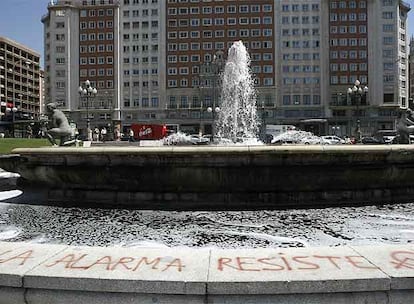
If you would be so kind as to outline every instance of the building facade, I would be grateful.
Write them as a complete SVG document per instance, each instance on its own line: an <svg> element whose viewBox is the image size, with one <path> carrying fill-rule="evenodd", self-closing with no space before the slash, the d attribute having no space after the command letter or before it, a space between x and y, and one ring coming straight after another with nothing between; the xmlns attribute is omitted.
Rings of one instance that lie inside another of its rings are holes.
<svg viewBox="0 0 414 304"><path fill-rule="evenodd" d="M65 0L48 6L48 14L42 19L45 30L46 99L61 100L62 106L79 125L86 119L85 109L91 101L80 97L76 90L84 80L89 79L99 92L92 101L90 114L91 123L100 126L110 123L119 125L126 130L132 123L166 124L178 127L186 133L212 133L216 111L220 109L221 75L225 65L228 49L234 41L242 40L250 53L251 69L256 81L258 114L263 124L292 124L317 134L355 135L357 131L364 135L371 135L380 129L393 129L398 108L407 107L409 102L407 18L410 6L402 0L240 0L211 1L190 0L83 0Z"/></svg>
<svg viewBox="0 0 414 304"><path fill-rule="evenodd" d="M165 86L165 59L166 61L165 50L165 11L166 1L156 0L147 1L123 0L121 7L121 50L122 54L121 71L122 75L121 90L122 94L121 99L121 107L123 127L124 131L133 123L164 123L165 119L164 102L166 93Z"/></svg>
<svg viewBox="0 0 414 304"><path fill-rule="evenodd" d="M40 54L10 39L4 37L0 37L0 132L9 134L11 136L21 137L25 135L25 130L26 126L38 118L40 114L40 98L41 94L40 87Z"/></svg>
<svg viewBox="0 0 414 304"><path fill-rule="evenodd" d="M403 1L384 0L382 1L368 1L369 7L368 15L369 27L368 32L371 36L368 47L369 51L368 58L369 86L370 88L368 96L373 109L367 113L368 119L375 121L374 128L383 129L395 129L395 117L399 108L407 108L409 96L408 85L408 68L409 40L407 34L407 19L410 8L409 4Z"/></svg>
<svg viewBox="0 0 414 304"><path fill-rule="evenodd" d="M409 56L409 107L412 109L414 109L414 101L413 103L414 97L414 37L411 37L410 41Z"/></svg>
<svg viewBox="0 0 414 304"><path fill-rule="evenodd" d="M181 124L181 129L188 133L211 133L216 109L220 107L220 74L223 70L227 56L227 51L234 41L242 40L245 46L250 50L251 70L255 77L258 94L258 103L263 111L271 111L276 108L275 71L275 5L273 0L207 2L203 1L176 1L168 0L167 5L166 24L167 48L166 81L167 91L166 110L168 123Z"/></svg>
<svg viewBox="0 0 414 304"><path fill-rule="evenodd" d="M321 1L317 0L309 1L284 0L276 2L276 23L280 26L276 30L277 52L275 56L277 68L276 76L277 80L277 109L273 113L272 123L277 122L297 125L302 129L319 134L323 133L327 115L327 111L323 102L326 98L323 91L324 80L322 71L323 65L322 46L322 17L321 13L322 7Z"/></svg>
<svg viewBox="0 0 414 304"><path fill-rule="evenodd" d="M119 6L117 1L110 0L86 1L74 0L70 1L56 1L48 5L48 14L41 19L44 25L45 65L45 80L46 92L45 103L56 102L60 108L68 114L70 120L76 123L80 132L85 133L88 118L92 127L98 126L112 129L115 125L119 125L121 120L121 89L120 82L121 76L120 63ZM79 86L85 86L85 80L90 80L90 85L97 89L97 95L93 97L87 97L79 95Z"/></svg>

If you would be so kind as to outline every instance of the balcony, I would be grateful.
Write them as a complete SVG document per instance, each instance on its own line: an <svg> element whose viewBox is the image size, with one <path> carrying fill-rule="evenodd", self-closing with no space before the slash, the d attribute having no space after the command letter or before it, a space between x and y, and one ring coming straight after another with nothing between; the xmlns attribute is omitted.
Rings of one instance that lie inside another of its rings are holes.
<svg viewBox="0 0 414 304"><path fill-rule="evenodd" d="M340 100L342 101L331 101L329 104L329 106L334 107L362 107L369 106L369 102L365 100L361 100L360 102L355 101L355 100L350 101L344 100Z"/></svg>

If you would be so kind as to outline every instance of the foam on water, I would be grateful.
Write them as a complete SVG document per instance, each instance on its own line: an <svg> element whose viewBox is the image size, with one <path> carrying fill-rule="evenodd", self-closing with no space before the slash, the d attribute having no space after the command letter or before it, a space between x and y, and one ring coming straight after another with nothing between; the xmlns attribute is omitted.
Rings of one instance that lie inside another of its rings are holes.
<svg viewBox="0 0 414 304"><path fill-rule="evenodd" d="M0 191L0 201L1 201L12 198L16 197L22 194L23 192L19 190L11 190L9 191Z"/></svg>
<svg viewBox="0 0 414 304"><path fill-rule="evenodd" d="M0 226L0 241L12 239L16 237L21 233L21 229L18 228L13 226Z"/></svg>

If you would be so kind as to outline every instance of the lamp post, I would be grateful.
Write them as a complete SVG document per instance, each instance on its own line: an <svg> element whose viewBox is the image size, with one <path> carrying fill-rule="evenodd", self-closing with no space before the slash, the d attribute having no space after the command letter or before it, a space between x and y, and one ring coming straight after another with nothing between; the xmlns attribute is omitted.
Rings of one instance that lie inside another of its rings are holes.
<svg viewBox="0 0 414 304"><path fill-rule="evenodd" d="M350 96L351 100L354 99L356 104L356 127L357 143L361 142L361 130L360 126L361 124L359 116L359 107L361 103L362 97L367 95L369 88L366 86L361 85L360 81L356 80L353 87L347 89L347 94Z"/></svg>
<svg viewBox="0 0 414 304"><path fill-rule="evenodd" d="M11 108L7 107L6 110L6 112L10 113L11 111L12 117L12 137L15 138L15 113L19 110L14 106Z"/></svg>
<svg viewBox="0 0 414 304"><path fill-rule="evenodd" d="M87 137L88 141L92 141L91 134L90 124L89 113L89 98L92 97L96 96L97 92L97 88L92 87L89 80L86 80L83 85L79 86L78 90L80 97L85 97L86 99L86 106L87 126Z"/></svg>
<svg viewBox="0 0 414 304"><path fill-rule="evenodd" d="M335 125L331 127L333 132L333 136L334 134L335 136L339 134L336 132L339 132L340 128L340 126Z"/></svg>
<svg viewBox="0 0 414 304"><path fill-rule="evenodd" d="M218 106L214 108L214 111L212 107L208 107L207 110L207 112L212 113L212 122L213 120L212 127L212 135L214 138L215 132L215 113L219 113L221 109Z"/></svg>
<svg viewBox="0 0 414 304"><path fill-rule="evenodd" d="M266 140L266 120L265 103L263 100L261 106L262 123L262 139L264 143Z"/></svg>

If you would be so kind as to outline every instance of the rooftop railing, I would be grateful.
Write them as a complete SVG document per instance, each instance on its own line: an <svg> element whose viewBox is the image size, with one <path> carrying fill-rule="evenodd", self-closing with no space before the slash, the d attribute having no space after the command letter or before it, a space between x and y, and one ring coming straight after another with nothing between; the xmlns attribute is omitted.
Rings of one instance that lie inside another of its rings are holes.
<svg viewBox="0 0 414 304"><path fill-rule="evenodd" d="M410 4L409 3L402 0L400 0L400 4L408 8L409 10L410 8Z"/></svg>

